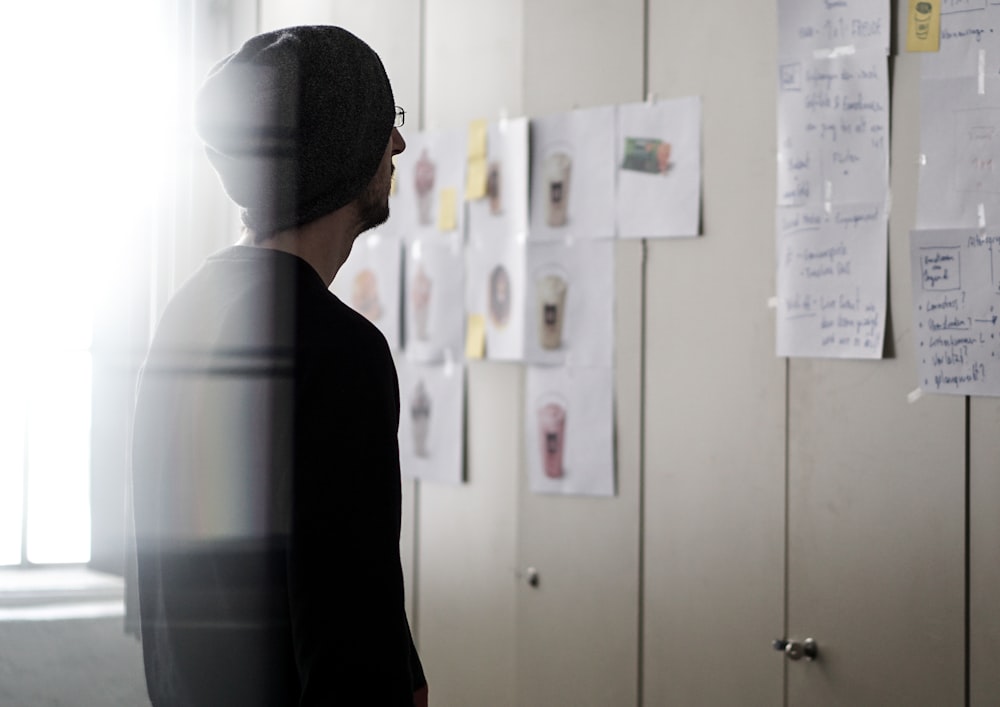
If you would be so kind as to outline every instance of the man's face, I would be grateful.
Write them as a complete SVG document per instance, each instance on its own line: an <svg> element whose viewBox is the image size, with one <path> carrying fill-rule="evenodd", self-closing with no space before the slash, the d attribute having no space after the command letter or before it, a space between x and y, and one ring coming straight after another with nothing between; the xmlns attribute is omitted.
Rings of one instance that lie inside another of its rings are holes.
<svg viewBox="0 0 1000 707"><path fill-rule="evenodd" d="M392 162L392 157L402 152L405 148L405 142L397 129L393 128L381 162L376 173L366 188L359 197L359 213L364 231L374 228L384 223L389 218L389 210L388 201L391 185L392 176L395 168Z"/></svg>

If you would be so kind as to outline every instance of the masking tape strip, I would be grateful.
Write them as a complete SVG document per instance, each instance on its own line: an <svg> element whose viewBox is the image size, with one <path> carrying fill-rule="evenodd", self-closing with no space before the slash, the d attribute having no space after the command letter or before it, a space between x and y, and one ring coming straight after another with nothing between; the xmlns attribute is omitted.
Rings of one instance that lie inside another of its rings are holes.
<svg viewBox="0 0 1000 707"><path fill-rule="evenodd" d="M776 296L771 296L767 301L767 309L777 309L779 304L779 298Z"/></svg>
<svg viewBox="0 0 1000 707"><path fill-rule="evenodd" d="M979 203L978 206L978 220L979 228L983 230L986 226L986 220L985 207L983 203Z"/></svg>
<svg viewBox="0 0 1000 707"><path fill-rule="evenodd" d="M916 403L919 399L923 397L924 393L922 389L918 388L909 393L907 396L907 401L910 405Z"/></svg>
<svg viewBox="0 0 1000 707"><path fill-rule="evenodd" d="M918 164L921 166L926 166L927 162L927 158L926 154L922 153L919 156L918 160Z"/></svg>

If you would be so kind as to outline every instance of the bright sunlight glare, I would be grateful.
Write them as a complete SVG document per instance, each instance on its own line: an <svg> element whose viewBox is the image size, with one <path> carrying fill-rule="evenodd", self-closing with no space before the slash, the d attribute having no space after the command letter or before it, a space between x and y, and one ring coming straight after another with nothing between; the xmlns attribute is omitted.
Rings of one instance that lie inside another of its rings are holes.
<svg viewBox="0 0 1000 707"><path fill-rule="evenodd" d="M6 29L0 53L6 99L0 122L0 192L4 206L5 257L0 260L0 325L4 330L0 352L0 468L0 564L20 564L22 544L31 563L86 562L90 556L90 481L91 341L95 313L116 277L126 268L131 240L139 237L165 171L163 136L172 133L174 85L161 15L159 0L60 0L41 3L10 2L0 5L0 25Z"/></svg>

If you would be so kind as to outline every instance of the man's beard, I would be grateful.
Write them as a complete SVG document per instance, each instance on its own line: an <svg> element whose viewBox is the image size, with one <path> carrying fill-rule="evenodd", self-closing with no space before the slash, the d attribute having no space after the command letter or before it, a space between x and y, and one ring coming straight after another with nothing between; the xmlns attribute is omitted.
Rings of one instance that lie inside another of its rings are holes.
<svg viewBox="0 0 1000 707"><path fill-rule="evenodd" d="M362 231L367 231L385 223L389 217L388 197L395 166L393 165L390 171L390 175L388 180L381 179L379 174L376 174L362 193L359 199L359 216L362 226Z"/></svg>

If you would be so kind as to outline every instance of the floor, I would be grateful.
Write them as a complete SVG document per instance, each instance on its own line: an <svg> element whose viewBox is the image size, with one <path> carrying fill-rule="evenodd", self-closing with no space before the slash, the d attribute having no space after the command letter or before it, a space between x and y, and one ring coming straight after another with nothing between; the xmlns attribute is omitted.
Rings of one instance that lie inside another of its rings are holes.
<svg viewBox="0 0 1000 707"><path fill-rule="evenodd" d="M124 604L122 579L83 568L31 568L27 569L0 569L0 705L6 707L149 707L143 676L140 646L136 639L124 633Z"/></svg>

